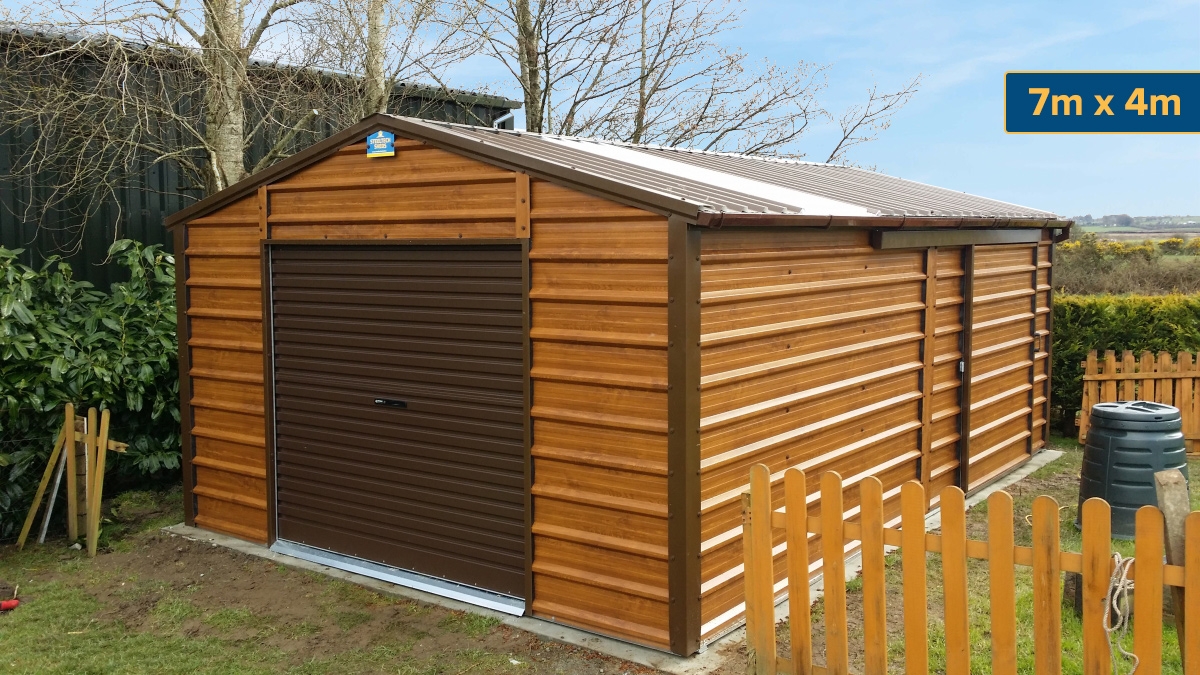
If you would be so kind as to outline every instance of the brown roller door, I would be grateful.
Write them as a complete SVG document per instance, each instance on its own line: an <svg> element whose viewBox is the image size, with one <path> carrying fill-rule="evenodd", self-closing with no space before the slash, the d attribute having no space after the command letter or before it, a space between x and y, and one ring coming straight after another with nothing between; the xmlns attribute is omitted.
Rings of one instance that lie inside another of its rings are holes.
<svg viewBox="0 0 1200 675"><path fill-rule="evenodd" d="M519 597L525 592L525 500L522 254L518 246L437 246L403 247L275 246L271 259L278 538Z"/></svg>

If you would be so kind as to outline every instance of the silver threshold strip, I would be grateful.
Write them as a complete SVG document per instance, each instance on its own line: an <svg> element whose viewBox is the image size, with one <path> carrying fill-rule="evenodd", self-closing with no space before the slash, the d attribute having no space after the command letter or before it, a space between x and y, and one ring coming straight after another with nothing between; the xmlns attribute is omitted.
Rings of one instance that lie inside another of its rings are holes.
<svg viewBox="0 0 1200 675"><path fill-rule="evenodd" d="M523 616L526 603L521 599L426 575L396 568L314 547L278 539L270 548L271 551L429 593L516 616Z"/></svg>

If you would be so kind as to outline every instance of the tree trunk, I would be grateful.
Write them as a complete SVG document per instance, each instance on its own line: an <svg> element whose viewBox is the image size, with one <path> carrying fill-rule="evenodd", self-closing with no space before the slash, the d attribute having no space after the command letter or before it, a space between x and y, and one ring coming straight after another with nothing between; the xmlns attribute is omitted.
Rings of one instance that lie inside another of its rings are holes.
<svg viewBox="0 0 1200 675"><path fill-rule="evenodd" d="M647 31L649 0L642 0L641 7L640 38L640 61L638 105L636 110L633 131L630 142L641 143L645 128L646 115L648 106L647 83L649 75L647 61Z"/></svg>
<svg viewBox="0 0 1200 675"><path fill-rule="evenodd" d="M205 140L210 153L210 168L206 188L210 195L242 179L246 174L244 163L244 136L245 114L242 94L246 76L247 59L241 47L244 8L240 0L211 0L206 2L204 43L202 53L206 79L204 100L205 106Z"/></svg>
<svg viewBox="0 0 1200 675"><path fill-rule="evenodd" d="M530 0L515 0L515 15L517 31L517 48L521 80L524 96L524 105L526 120L526 130L532 132L543 132L543 94L538 50L540 40L530 7Z"/></svg>
<svg viewBox="0 0 1200 675"><path fill-rule="evenodd" d="M367 27L365 65L365 83L363 117L376 113L387 112L387 95L384 68L384 28L383 24L384 0L367 0L366 6L367 16Z"/></svg>

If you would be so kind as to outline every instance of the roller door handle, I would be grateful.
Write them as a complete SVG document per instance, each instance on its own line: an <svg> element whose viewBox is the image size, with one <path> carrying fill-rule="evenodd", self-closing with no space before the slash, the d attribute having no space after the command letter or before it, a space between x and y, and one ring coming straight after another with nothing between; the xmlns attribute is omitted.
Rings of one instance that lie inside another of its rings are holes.
<svg viewBox="0 0 1200 675"><path fill-rule="evenodd" d="M376 405L380 405L401 408L407 408L407 405L406 401L397 399L377 398L373 400Z"/></svg>

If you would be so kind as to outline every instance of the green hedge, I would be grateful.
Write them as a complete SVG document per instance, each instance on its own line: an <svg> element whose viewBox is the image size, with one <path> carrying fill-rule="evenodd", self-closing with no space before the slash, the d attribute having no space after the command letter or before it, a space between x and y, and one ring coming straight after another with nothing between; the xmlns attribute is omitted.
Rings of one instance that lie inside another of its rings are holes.
<svg viewBox="0 0 1200 675"><path fill-rule="evenodd" d="M1081 404L1083 369L1081 365L1089 350L1123 350L1160 352L1200 351L1200 295L1173 295L1151 296L1129 295L1078 295L1056 294L1054 298L1053 323L1052 397L1055 407L1060 408L1070 422Z"/></svg>
<svg viewBox="0 0 1200 675"><path fill-rule="evenodd" d="M44 468L67 401L84 410L91 406L112 411L112 437L130 444L127 454L111 456L108 464L117 481L112 485L178 477L180 462L174 259L157 247L122 239L111 246L109 254L130 272L130 282L113 284L108 293L100 292L89 283L74 279L70 266L53 258L37 270L16 262L20 251L0 248L0 540L11 536L20 524Z"/></svg>

